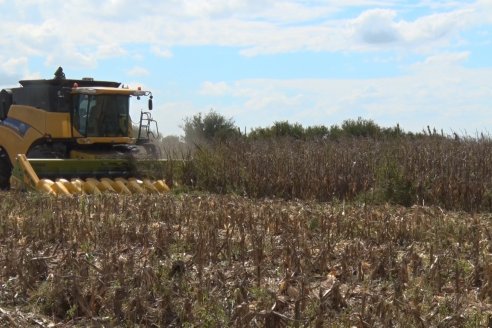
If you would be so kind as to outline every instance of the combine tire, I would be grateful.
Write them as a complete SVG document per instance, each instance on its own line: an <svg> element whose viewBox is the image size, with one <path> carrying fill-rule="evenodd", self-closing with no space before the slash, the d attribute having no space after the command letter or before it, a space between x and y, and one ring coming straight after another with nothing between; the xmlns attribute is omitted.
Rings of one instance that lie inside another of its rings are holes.
<svg viewBox="0 0 492 328"><path fill-rule="evenodd" d="M12 167L9 160L7 155L2 151L0 149L0 190L6 190L10 189L10 179L12 168Z"/></svg>

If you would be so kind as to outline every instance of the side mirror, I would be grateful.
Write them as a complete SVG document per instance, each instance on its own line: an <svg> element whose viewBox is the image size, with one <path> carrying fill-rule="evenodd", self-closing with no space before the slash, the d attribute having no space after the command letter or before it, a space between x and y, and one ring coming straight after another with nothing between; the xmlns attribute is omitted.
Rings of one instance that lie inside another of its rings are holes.
<svg viewBox="0 0 492 328"><path fill-rule="evenodd" d="M150 96L148 102L148 109L151 110L153 109L153 102L152 98L154 97Z"/></svg>

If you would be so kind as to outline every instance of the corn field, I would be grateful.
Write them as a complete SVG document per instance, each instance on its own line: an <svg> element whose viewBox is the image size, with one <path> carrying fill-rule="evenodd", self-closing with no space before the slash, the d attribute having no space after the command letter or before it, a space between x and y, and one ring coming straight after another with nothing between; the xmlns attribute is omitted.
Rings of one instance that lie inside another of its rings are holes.
<svg viewBox="0 0 492 328"><path fill-rule="evenodd" d="M307 141L286 139L233 141L210 147L205 147L194 153L191 160L185 165L183 175L184 183L198 189L218 193L234 193L254 198L275 197L290 200L315 200L324 202L336 199L343 201L358 201L375 204L391 203L409 206L414 204L439 206L445 209L475 212L492 210L492 141L485 137L456 140L439 136L382 139L366 139L360 138L320 141Z"/></svg>
<svg viewBox="0 0 492 328"><path fill-rule="evenodd" d="M144 195L122 198L110 194L102 197L54 198L39 195L0 193L0 327L277 327L483 327L492 325L492 216L486 213L451 212L436 206L416 206L409 207L337 201L326 203L310 200L255 199L229 194L193 193L160 196ZM363 180L356 188L366 188ZM314 172L323 166L315 163Z"/></svg>

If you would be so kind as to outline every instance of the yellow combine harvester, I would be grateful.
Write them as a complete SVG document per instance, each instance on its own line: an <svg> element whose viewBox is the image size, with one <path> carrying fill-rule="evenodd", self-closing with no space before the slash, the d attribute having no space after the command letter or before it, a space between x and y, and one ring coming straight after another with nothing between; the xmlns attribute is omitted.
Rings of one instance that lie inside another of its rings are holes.
<svg viewBox="0 0 492 328"><path fill-rule="evenodd" d="M159 156L157 148L150 142L151 124L156 124L149 111L141 111L138 133L134 133L129 111L130 98L148 97L148 109L152 110L152 95L149 91L121 87L119 82L96 81L91 78L85 78L78 80L66 79L61 66L52 80L20 80L21 87L0 90L0 189L38 190L53 194L97 194L107 191L125 194L140 193L161 193L170 190L162 179L156 179L161 173L165 163Z"/></svg>

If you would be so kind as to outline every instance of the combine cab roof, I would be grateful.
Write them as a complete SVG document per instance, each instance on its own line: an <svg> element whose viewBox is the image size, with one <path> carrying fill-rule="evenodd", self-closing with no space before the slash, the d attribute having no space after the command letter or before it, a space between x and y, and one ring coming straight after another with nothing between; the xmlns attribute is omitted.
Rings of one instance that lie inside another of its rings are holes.
<svg viewBox="0 0 492 328"><path fill-rule="evenodd" d="M71 88L76 82L79 87L94 87L98 86L103 87L112 87L116 88L120 86L120 82L102 81L96 81L92 78L74 79L66 79L65 75L61 66L54 72L54 78L48 80L44 79L28 80L23 80L19 81L22 87L56 87L60 88L67 87Z"/></svg>
<svg viewBox="0 0 492 328"><path fill-rule="evenodd" d="M72 87L76 82L79 87L111 87L115 88L119 87L121 83L117 82L105 81L97 81L90 79L60 79L54 78L54 79L22 80L18 82L24 87L37 86L45 86Z"/></svg>
<svg viewBox="0 0 492 328"><path fill-rule="evenodd" d="M98 81L91 78L73 79L66 79L62 69L60 66L55 73L53 79L41 79L23 80L19 81L22 87L11 88L8 92L8 99L10 103L7 107L10 107L10 104L30 106L52 112L69 112L71 104L70 99L62 96L62 91L72 90L73 86L84 88L115 88L117 91L121 83L109 81Z"/></svg>

